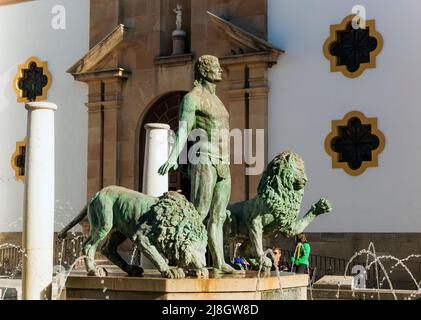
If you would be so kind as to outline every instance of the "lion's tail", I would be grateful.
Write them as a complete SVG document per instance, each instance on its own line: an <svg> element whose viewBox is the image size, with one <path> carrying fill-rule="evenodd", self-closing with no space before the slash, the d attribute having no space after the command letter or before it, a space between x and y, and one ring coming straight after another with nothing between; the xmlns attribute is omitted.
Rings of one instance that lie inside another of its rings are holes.
<svg viewBox="0 0 421 320"><path fill-rule="evenodd" d="M87 215L88 209L87 211L87 206L86 206L77 217L76 217L62 230L58 233L58 237L59 239L63 239L66 238L67 233L75 226L83 220Z"/></svg>

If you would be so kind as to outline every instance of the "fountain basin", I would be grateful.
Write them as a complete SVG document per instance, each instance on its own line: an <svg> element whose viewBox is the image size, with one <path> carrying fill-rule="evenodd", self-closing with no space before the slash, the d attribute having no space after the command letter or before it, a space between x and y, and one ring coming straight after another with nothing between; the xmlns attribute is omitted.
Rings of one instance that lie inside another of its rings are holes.
<svg viewBox="0 0 421 320"><path fill-rule="evenodd" d="M188 300L307 300L308 275L298 275L290 273L281 273L280 280L275 274L258 279L256 272L251 272L241 276L225 276L220 278L200 279L189 278L185 279L162 279L155 272L146 270L144 278L130 278L123 275L119 276L113 274L107 278L90 277L74 274L70 275L66 283L66 299L71 300ZM280 289L279 280L282 286L282 295Z"/></svg>
<svg viewBox="0 0 421 320"><path fill-rule="evenodd" d="M354 288L353 282L355 281L353 276L325 276L315 283L312 290L308 292L314 300L395 300L393 293L395 293L397 300L407 300L405 299L415 300L419 298L421 293L416 290L392 290L388 289L360 288Z"/></svg>
<svg viewBox="0 0 421 320"><path fill-rule="evenodd" d="M9 279L0 277L0 300L16 300L21 299L22 292L21 289L21 280Z"/></svg>

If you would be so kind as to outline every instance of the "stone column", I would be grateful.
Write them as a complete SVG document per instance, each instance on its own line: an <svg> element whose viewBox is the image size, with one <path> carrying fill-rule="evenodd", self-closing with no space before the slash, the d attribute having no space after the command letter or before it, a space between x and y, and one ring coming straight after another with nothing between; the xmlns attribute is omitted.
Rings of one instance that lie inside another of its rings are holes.
<svg viewBox="0 0 421 320"><path fill-rule="evenodd" d="M268 67L267 63L255 63L249 65L249 77L250 89L248 90L249 94L249 122L248 127L253 130L253 155L264 154L264 165L261 169L265 169L268 163L268 96L269 92L268 83ZM249 175L249 193L248 197L251 199L255 197L257 193L257 189L262 175ZM257 145L256 132L262 129L264 130L264 145Z"/></svg>
<svg viewBox="0 0 421 320"><path fill-rule="evenodd" d="M102 138L103 134L102 129L103 126L102 121L102 110L101 110L103 91L100 81L89 81L89 101L86 105L88 110L88 147L87 194L87 202L103 187L102 181L103 179L102 158Z"/></svg>
<svg viewBox="0 0 421 320"><path fill-rule="evenodd" d="M255 168L256 164L231 165L232 177L232 192L231 202L241 201L245 199L251 199L255 197L257 192L257 188L261 178L261 175L250 174L256 172L260 169L264 170L267 163L268 137L267 132L268 124L268 100L267 69L268 67L266 62L259 63L259 62L244 64L240 63L235 63L225 64L228 70L229 90L230 121L231 129L239 129L243 131L247 129L252 131L251 141L247 144L246 137L244 134L243 147L243 151L253 158L264 155L264 161L258 162L262 167ZM264 130L264 141L263 145L257 142L257 130ZM249 176L245 173L249 170ZM250 171L251 168L256 170Z"/></svg>
<svg viewBox="0 0 421 320"><path fill-rule="evenodd" d="M229 89L228 93L229 99L230 123L230 130L239 129L244 138L244 130L247 129L248 123L247 124L248 111L246 107L246 92L244 88L245 78L245 64L231 64L227 66L228 71ZM245 174L245 165L244 162L241 164L237 164L231 163L232 187L231 203L239 202L248 199L249 190L248 183L248 178ZM231 149L231 154L244 160L244 140L239 147Z"/></svg>
<svg viewBox="0 0 421 320"><path fill-rule="evenodd" d="M104 139L103 162L103 186L105 187L113 185L120 185L119 176L118 146L119 140L118 128L119 108L118 104L113 105L107 104L104 110L104 131L103 135Z"/></svg>
<svg viewBox="0 0 421 320"><path fill-rule="evenodd" d="M168 192L168 176L163 176L159 175L158 170L169 158L169 151L168 138L170 126L165 124L148 124L145 126L146 132L146 140L144 164L143 185L142 192L148 195L158 197Z"/></svg>
<svg viewBox="0 0 421 320"><path fill-rule="evenodd" d="M120 140L119 124L120 120L120 109L122 102L122 85L123 83L121 78L113 78L109 79L104 79L104 99L103 118L104 122L103 127L103 188L112 185L121 185L120 182L119 144Z"/></svg>
<svg viewBox="0 0 421 320"><path fill-rule="evenodd" d="M25 252L23 256L23 267L22 296L23 300L38 300L51 299L51 289L53 269L54 241L54 182L55 162L54 113L57 109L56 104L45 102L36 102L25 105L28 112L26 167L24 202L23 235L23 247Z"/></svg>
<svg viewBox="0 0 421 320"><path fill-rule="evenodd" d="M148 124L145 126L146 132L146 140L144 165L143 184L142 192L148 195L158 197L167 192L169 187L168 179L168 175L162 176L158 174L159 168L169 159L169 145L168 141L170 126L165 124ZM155 269L154 264L141 253L140 260L141 266L145 269Z"/></svg>

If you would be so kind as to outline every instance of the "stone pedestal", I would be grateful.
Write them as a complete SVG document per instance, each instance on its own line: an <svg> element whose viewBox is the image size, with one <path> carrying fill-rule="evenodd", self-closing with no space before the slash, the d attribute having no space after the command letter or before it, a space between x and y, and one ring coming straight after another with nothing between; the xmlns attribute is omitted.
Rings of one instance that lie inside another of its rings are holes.
<svg viewBox="0 0 421 320"><path fill-rule="evenodd" d="M185 53L186 34L187 33L182 30L175 30L172 35L173 41L173 50L172 55L181 55Z"/></svg>
<svg viewBox="0 0 421 320"><path fill-rule="evenodd" d="M27 300L38 300L51 299L51 289L53 269L54 241L54 174L55 170L54 125L54 112L58 109L55 104L44 102L37 102L27 104L28 115L26 165L23 228L23 248L25 252L23 258L23 268L22 299Z"/></svg>
<svg viewBox="0 0 421 320"><path fill-rule="evenodd" d="M165 124L148 124L145 126L146 132L146 141L144 165L144 175L142 192L148 195L157 197L161 196L168 191L169 186L168 183L168 175L163 176L159 175L158 170L169 158L169 150L168 139L170 126Z"/></svg>
<svg viewBox="0 0 421 320"><path fill-rule="evenodd" d="M289 273L282 273L280 279L282 290L280 290L279 279L274 275L257 279L257 272L252 272L244 276L228 276L220 278L202 279L164 279L146 270L144 278L129 278L124 275L119 276L115 275L102 279L91 277L73 275L68 278L66 285L67 300L188 300L307 300L307 288L309 280L307 275L297 275Z"/></svg>

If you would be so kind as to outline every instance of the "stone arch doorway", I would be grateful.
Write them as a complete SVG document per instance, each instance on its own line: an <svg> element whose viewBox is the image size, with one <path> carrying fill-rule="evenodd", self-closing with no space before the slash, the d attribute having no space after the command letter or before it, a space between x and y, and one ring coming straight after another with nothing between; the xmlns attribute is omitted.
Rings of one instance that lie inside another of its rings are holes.
<svg viewBox="0 0 421 320"><path fill-rule="evenodd" d="M182 91L178 91L167 94L156 101L148 110L143 120L140 132L139 160L139 189L142 189L143 175L143 167L145 155L145 141L146 131L144 128L147 123L159 123L168 124L175 133L178 129L179 125L179 119L180 105L183 98L188 92ZM176 191L181 190L184 195L189 199L190 197L190 182L188 176L188 165L180 165L179 170L175 172L170 173L169 178L169 191Z"/></svg>

